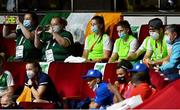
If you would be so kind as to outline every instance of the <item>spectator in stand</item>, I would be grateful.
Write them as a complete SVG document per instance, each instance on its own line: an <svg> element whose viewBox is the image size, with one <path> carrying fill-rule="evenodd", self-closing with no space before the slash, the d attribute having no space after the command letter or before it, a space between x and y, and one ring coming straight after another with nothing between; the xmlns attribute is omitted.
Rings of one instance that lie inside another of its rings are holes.
<svg viewBox="0 0 180 110"><path fill-rule="evenodd" d="M110 63L114 62L118 62L122 60L123 59L127 59L129 55L130 55L135 52L138 47L138 43L136 38L133 35L132 37L132 33L129 22L125 20L124 21L120 21L117 25L117 29L119 37L115 42L112 55L111 56L108 62Z"/></svg>
<svg viewBox="0 0 180 110"><path fill-rule="evenodd" d="M112 94L108 87L108 84L107 83L102 81L102 73L100 71L92 69L91 68L88 72L83 78L87 80L89 87L95 91L96 95L93 101L92 100L89 106L89 108L93 109L98 108L102 108L106 109L105 108L113 103L113 92Z"/></svg>
<svg viewBox="0 0 180 110"><path fill-rule="evenodd" d="M110 90L115 94L114 97L114 103L116 103L126 99L132 97L132 96L141 95L142 100L145 100L155 93L155 89L151 88L150 83L149 75L148 73L148 69L146 65L145 64L137 63L135 63L132 69L132 64L130 62L122 60L118 65L118 66L122 67L119 69L117 69L118 77L118 84L116 81L114 86L110 85ZM119 93L117 95L117 89Z"/></svg>
<svg viewBox="0 0 180 110"><path fill-rule="evenodd" d="M151 19L148 24L149 24L149 29L150 37L148 41L148 45L147 50L144 57L143 62L147 65L151 67L152 66L157 64L160 65L164 62L162 61L168 61L169 59L169 57L171 53L171 45L170 45L166 43L163 31L163 24L161 20L162 19L156 18L152 19Z"/></svg>
<svg viewBox="0 0 180 110"><path fill-rule="evenodd" d="M3 62L4 58L0 55L0 98L4 96L5 95L10 96L10 97L14 94L14 90L13 85L14 87L14 81L12 76L10 72L6 70L3 69Z"/></svg>
<svg viewBox="0 0 180 110"><path fill-rule="evenodd" d="M7 95L4 95L1 99L1 105L2 109L23 109L23 108L16 104L16 103L11 96Z"/></svg>
<svg viewBox="0 0 180 110"><path fill-rule="evenodd" d="M130 97L138 95L140 95L143 101L147 99L155 93L155 89L153 89L150 85L150 80L148 72L148 67L144 64L140 63L136 63L133 67L133 69L129 71L133 74L132 75L131 82L133 86L132 89L129 89L129 94L130 92L129 97Z"/></svg>
<svg viewBox="0 0 180 110"><path fill-rule="evenodd" d="M32 101L32 102L36 102L39 103L37 102L50 103L54 103L56 104L59 100L60 102L59 97L53 84L50 78L47 73L42 72L41 68L38 62L28 62L26 65L26 72L25 87L23 88L29 88L31 92L32 95L28 97L31 97ZM18 97L17 102L20 102L22 101L19 101L19 99ZM23 92L22 93L23 95Z"/></svg>
<svg viewBox="0 0 180 110"><path fill-rule="evenodd" d="M39 50L34 47L34 37L35 31L34 31L38 23L38 18L36 14L31 12L24 14L24 17L23 24L20 20L18 16L16 19L17 27L15 32L11 33L9 33L8 25L4 24L3 29L3 37L8 38L16 38L16 55L15 59L18 60L33 60L38 59L42 56L41 55L39 51Z"/></svg>
<svg viewBox="0 0 180 110"><path fill-rule="evenodd" d="M73 43L74 45L72 34L64 29L67 24L66 20L63 19L59 17L54 17L51 19L50 26L46 27L43 28L45 29L41 29L41 27L38 27L35 32L35 40L34 44L36 48L42 49L42 55L43 53L42 60L43 61L51 62L54 61L64 61L67 57L71 55L73 50L72 49Z"/></svg>
<svg viewBox="0 0 180 110"><path fill-rule="evenodd" d="M122 60L121 62L117 64L116 71L117 77L117 81L115 81L114 86L118 91L119 94L121 95L122 99L126 99L126 97L127 99L126 94L131 85L130 80L131 82L131 73L128 72L129 69L132 69L133 66L132 65L129 61L125 60ZM114 103L115 103L119 101L120 101L121 97L119 100L119 95L115 95L114 98Z"/></svg>
<svg viewBox="0 0 180 110"><path fill-rule="evenodd" d="M105 35L105 29L104 18L100 16L94 16L91 21L91 30L93 33L88 36L85 41L84 52L83 50L83 55L82 57L86 59L86 62L107 62L110 56L112 45L110 38L106 33Z"/></svg>
<svg viewBox="0 0 180 110"><path fill-rule="evenodd" d="M172 24L174 25L170 25L166 26L165 31L165 35L166 43L171 44L172 44L172 53L170 57L170 60L162 65L163 66L157 67L154 68L156 69L162 73L164 76L165 74L166 80L168 80L172 81L180 78L179 70L180 68L180 47L179 49L180 45L180 34L178 29L176 25Z"/></svg>

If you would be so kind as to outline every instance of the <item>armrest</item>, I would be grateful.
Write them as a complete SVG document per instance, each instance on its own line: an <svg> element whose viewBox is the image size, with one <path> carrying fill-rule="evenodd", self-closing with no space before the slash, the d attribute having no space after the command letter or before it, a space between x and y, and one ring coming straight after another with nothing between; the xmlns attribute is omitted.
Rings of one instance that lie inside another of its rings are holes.
<svg viewBox="0 0 180 110"><path fill-rule="evenodd" d="M78 100L83 99L79 96L71 96L69 97L63 97L63 101L68 100Z"/></svg>
<svg viewBox="0 0 180 110"><path fill-rule="evenodd" d="M20 107L22 107L24 109L55 109L56 107L57 106L53 103L43 103L29 102L21 102L19 103Z"/></svg>

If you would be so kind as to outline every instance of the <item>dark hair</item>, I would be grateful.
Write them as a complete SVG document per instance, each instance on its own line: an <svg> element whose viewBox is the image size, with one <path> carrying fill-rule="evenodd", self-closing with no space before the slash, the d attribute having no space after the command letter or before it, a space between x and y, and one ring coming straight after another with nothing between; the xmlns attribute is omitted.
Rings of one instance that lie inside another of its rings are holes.
<svg viewBox="0 0 180 110"><path fill-rule="evenodd" d="M34 12L28 12L25 14L30 14L34 23L34 26L37 27L38 25L38 17L36 13Z"/></svg>
<svg viewBox="0 0 180 110"><path fill-rule="evenodd" d="M126 70L132 69L133 67L133 66L130 61L126 60L123 59L122 61L117 64L116 69L118 69L122 68Z"/></svg>
<svg viewBox="0 0 180 110"><path fill-rule="evenodd" d="M136 73L132 74L132 78L131 79L132 83L145 82L150 83L149 79L150 81L149 76L149 74L142 72L138 73Z"/></svg>
<svg viewBox="0 0 180 110"><path fill-rule="evenodd" d="M27 64L32 64L33 66L38 68L38 71L42 71L42 69L38 61L28 61Z"/></svg>
<svg viewBox="0 0 180 110"><path fill-rule="evenodd" d="M165 32L167 30L171 32L171 33L176 32L177 33L177 37L179 37L180 34L179 29L176 24L173 24L169 25L165 27Z"/></svg>
<svg viewBox="0 0 180 110"><path fill-rule="evenodd" d="M66 19L62 18L58 16L53 16L52 20L53 19L57 19L60 24L62 24L62 26L64 29L67 25L67 23Z"/></svg>
<svg viewBox="0 0 180 110"><path fill-rule="evenodd" d="M129 23L127 20L124 20L119 22L118 21L117 26L121 26L123 28L128 28L129 30L128 34L131 35L132 35L132 31Z"/></svg>
<svg viewBox="0 0 180 110"><path fill-rule="evenodd" d="M4 57L1 55L0 56L0 62L3 62L4 61Z"/></svg>
<svg viewBox="0 0 180 110"><path fill-rule="evenodd" d="M163 24L162 20L158 18L153 18L155 19L151 19L148 24L150 28L151 27L155 29L159 29L158 30L161 28L163 28Z"/></svg>
<svg viewBox="0 0 180 110"><path fill-rule="evenodd" d="M100 37L99 43L102 39L103 35L105 31L105 25L103 16L95 16L90 20L95 20L101 25L102 25L101 29L100 32L101 30L100 34L101 38Z"/></svg>

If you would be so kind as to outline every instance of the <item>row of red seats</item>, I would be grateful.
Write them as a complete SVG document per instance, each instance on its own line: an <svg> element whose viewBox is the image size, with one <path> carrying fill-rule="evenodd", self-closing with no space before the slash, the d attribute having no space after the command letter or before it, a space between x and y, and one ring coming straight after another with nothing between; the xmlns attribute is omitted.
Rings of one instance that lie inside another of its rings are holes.
<svg viewBox="0 0 180 110"><path fill-rule="evenodd" d="M87 84L82 78L82 76L86 74L88 70L93 68L94 67L94 63L68 63L58 62L54 62L50 64L49 71L48 73L54 84L60 96L62 96L64 100L73 99L82 99L87 97L88 96L93 97L94 95L94 93L90 89ZM25 69L26 62L6 62L4 66L5 69L9 70L12 74L14 78L16 86L15 87L15 88L19 95L21 91L18 91L19 90L24 86L25 74L26 70ZM104 81L108 82L109 78L113 84L116 79L116 63L110 63L106 65L104 77ZM150 75L152 83L159 89L159 90L163 88L165 83L164 82L163 78L158 74L160 73L152 72L151 70Z"/></svg>
<svg viewBox="0 0 180 110"><path fill-rule="evenodd" d="M49 71L48 73L54 84L59 95L63 97L64 100L75 99L83 99L89 96L92 97L94 97L94 93L88 86L85 80L82 79L82 76L86 74L88 70L93 68L94 67L94 63L68 63L58 62L54 62L50 64ZM4 67L5 69L9 70L12 74L14 78L15 84L15 90L17 94L20 94L22 89L23 89L25 78L26 69L25 68L26 62L5 62ZM110 78L113 83L116 79L116 75L115 70L116 64L108 64L105 70L107 74L104 75L104 79L106 82Z"/></svg>

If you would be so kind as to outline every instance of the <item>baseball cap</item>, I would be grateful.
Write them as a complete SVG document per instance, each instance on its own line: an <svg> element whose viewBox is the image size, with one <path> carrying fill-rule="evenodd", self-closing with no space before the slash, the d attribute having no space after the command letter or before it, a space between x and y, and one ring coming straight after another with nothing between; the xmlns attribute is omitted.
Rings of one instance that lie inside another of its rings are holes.
<svg viewBox="0 0 180 110"><path fill-rule="evenodd" d="M91 78L102 78L102 73L98 70L90 69L85 76L81 77L84 79Z"/></svg>
<svg viewBox="0 0 180 110"><path fill-rule="evenodd" d="M139 63L135 63L132 69L129 70L129 72L137 73L141 72L146 73L148 73L148 69L149 70L147 66L145 64L141 63L137 62Z"/></svg>
<svg viewBox="0 0 180 110"><path fill-rule="evenodd" d="M148 24L149 24L149 27L152 27L154 29L159 29L163 27L163 23L161 19L157 18L153 18L155 19L151 19Z"/></svg>

